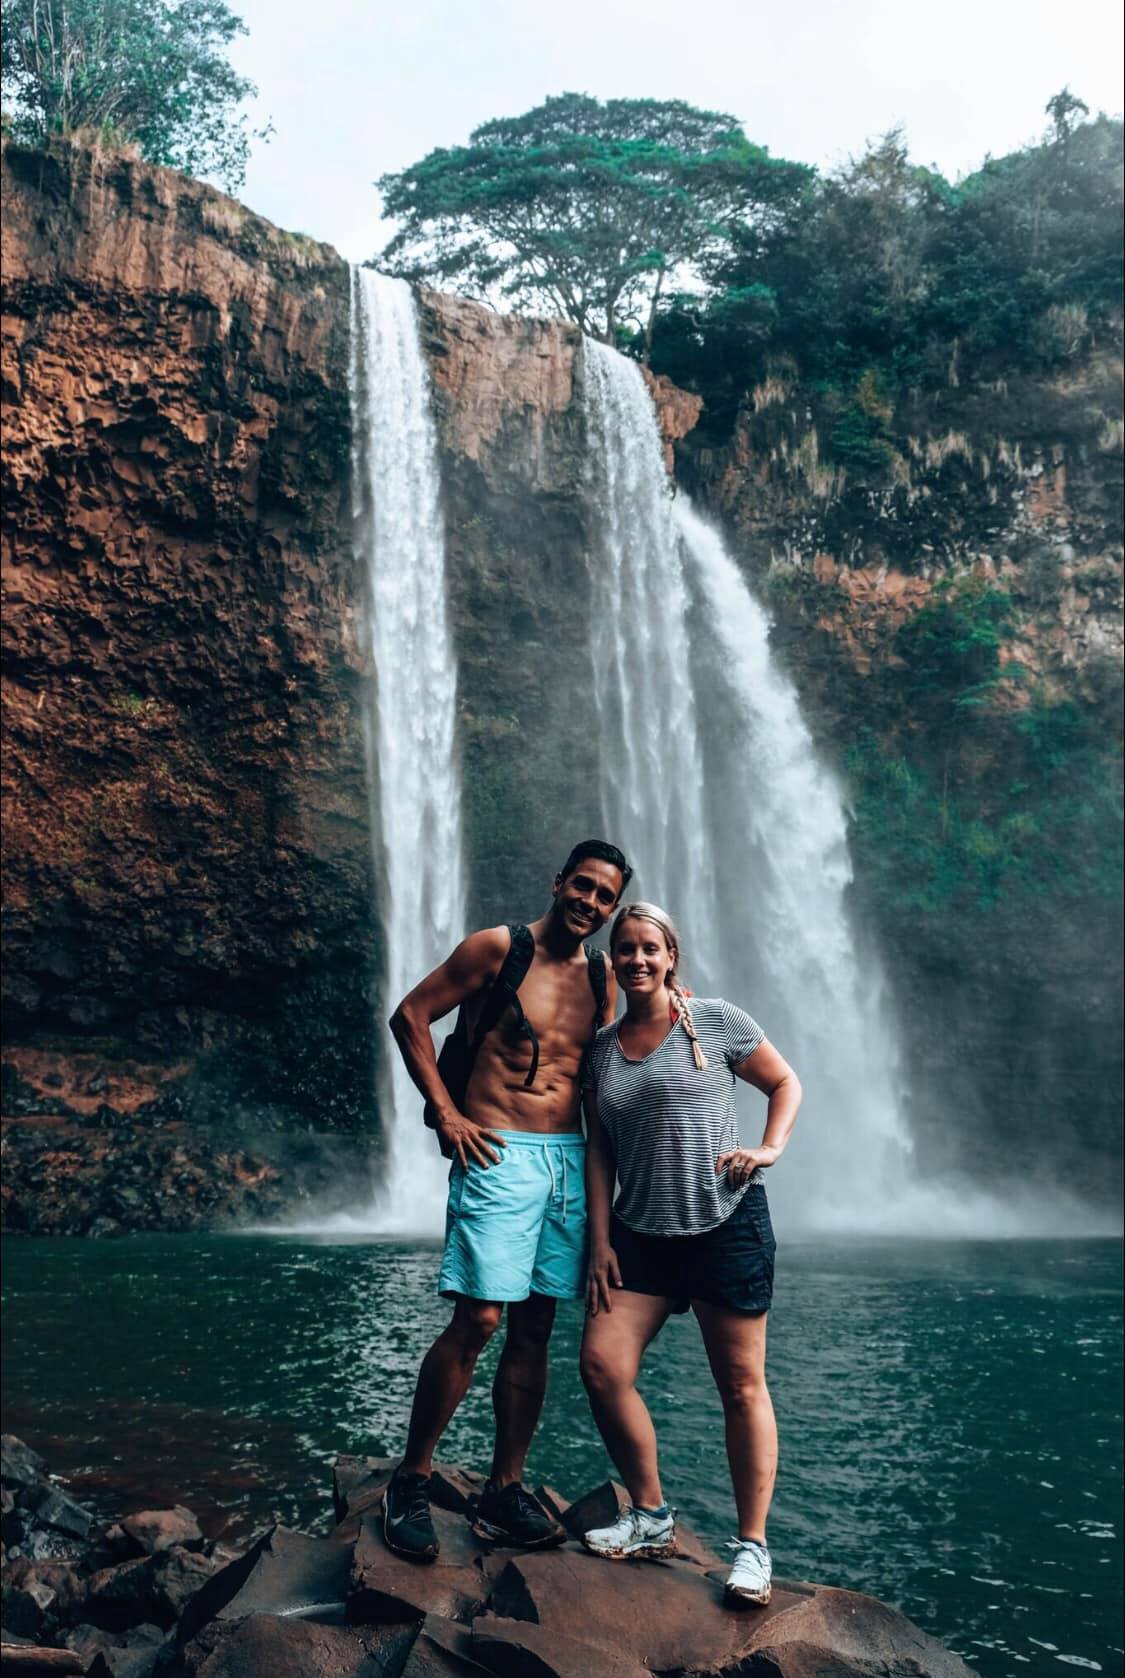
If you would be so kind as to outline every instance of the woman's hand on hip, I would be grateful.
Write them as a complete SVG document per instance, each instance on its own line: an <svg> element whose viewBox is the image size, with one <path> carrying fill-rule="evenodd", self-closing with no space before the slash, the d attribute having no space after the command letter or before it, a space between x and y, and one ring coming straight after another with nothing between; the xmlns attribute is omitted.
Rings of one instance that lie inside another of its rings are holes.
<svg viewBox="0 0 1125 1678"><path fill-rule="evenodd" d="M746 1184L755 1170L760 1167L766 1168L773 1165L779 1156L780 1150L766 1145L755 1148L739 1148L721 1155L716 1162L716 1174L721 1175L724 1170L728 1170L731 1187L740 1187Z"/></svg>
<svg viewBox="0 0 1125 1678"><path fill-rule="evenodd" d="M589 1315L596 1316L601 1308L610 1313L612 1309L611 1289L622 1287L621 1275L616 1255L612 1248L592 1249L588 1266L587 1283L587 1310Z"/></svg>

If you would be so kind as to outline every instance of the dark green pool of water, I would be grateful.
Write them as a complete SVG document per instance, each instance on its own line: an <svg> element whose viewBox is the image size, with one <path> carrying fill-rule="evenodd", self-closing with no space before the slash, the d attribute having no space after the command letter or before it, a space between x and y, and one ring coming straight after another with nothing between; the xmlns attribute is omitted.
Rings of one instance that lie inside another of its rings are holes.
<svg viewBox="0 0 1125 1678"><path fill-rule="evenodd" d="M1121 1243L1114 1242L896 1243L793 1244L782 1249L770 1336L770 1378L781 1429L782 1463L770 1535L778 1572L871 1591L898 1605L989 1676L1057 1673L1060 1664L1115 1673L1121 1669ZM201 1514L211 1535L244 1536L274 1517L312 1530L329 1524L329 1464L337 1451L391 1453L400 1448L418 1360L447 1315L433 1291L438 1249L420 1244L315 1241L306 1237L136 1237L114 1242L10 1240L5 1243L4 1425L43 1451L80 1494L115 1509L184 1501ZM716 1544L733 1530L720 1414L693 1319L673 1319L650 1352L641 1384L658 1426L667 1495ZM529 1469L571 1497L606 1476L609 1466L590 1418L575 1366L582 1312L570 1305L560 1310L547 1409ZM444 1457L486 1467L492 1427L488 1389L495 1342L445 1442Z"/></svg>

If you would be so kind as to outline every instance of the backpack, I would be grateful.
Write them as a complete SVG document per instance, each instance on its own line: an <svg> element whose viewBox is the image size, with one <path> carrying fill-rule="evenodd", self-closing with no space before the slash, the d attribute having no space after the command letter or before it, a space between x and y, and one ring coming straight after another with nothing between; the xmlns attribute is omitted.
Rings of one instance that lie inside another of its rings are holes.
<svg viewBox="0 0 1125 1678"><path fill-rule="evenodd" d="M530 1087L535 1081L539 1059L539 1041L534 1027L524 1013L517 993L534 959L534 938L529 928L520 922L507 925L512 944L497 976L484 998L476 1026L470 1038L465 1005L459 1009L455 1026L446 1039L437 1057L439 1075L458 1109L462 1108L474 1062L483 1042L509 1008L515 1009L517 1035L530 1041L533 1057L523 1087ZM601 1023L607 1000L607 979L604 953L587 945L588 974L596 1008L591 1039ZM427 1101L423 1113L428 1128L437 1128L437 1113ZM452 1150L441 1144L444 1157L452 1157Z"/></svg>

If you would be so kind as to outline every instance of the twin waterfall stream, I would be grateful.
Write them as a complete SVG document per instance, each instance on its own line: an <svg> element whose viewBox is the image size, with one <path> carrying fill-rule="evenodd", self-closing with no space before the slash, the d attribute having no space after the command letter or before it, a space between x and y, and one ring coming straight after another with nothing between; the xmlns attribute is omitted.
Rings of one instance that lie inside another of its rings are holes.
<svg viewBox="0 0 1125 1678"><path fill-rule="evenodd" d="M898 1055L876 964L857 952L844 901L850 873L842 792L815 752L792 684L770 655L767 620L716 533L668 483L652 401L636 364L588 339L576 370L589 436L587 485L600 538L590 558L592 589L591 677L598 715L604 835L622 846L637 871L632 893L665 905L681 925L684 976L697 994L722 994L748 1008L798 1069L807 1092L794 1143L768 1186L789 1223L807 1229L899 1230L924 1224L930 1198L913 1181L897 1079ZM384 995L389 1006L448 953L467 928L455 716L457 677L447 609L439 457L413 298L406 284L357 267L352 276L353 508L358 549L367 564L377 695L368 727L373 842L385 940ZM379 1103L386 1141L376 1202L329 1224L336 1231L426 1235L440 1231L446 1168L420 1114L420 1099L389 1043ZM764 1120L762 1097L747 1090L742 1110L754 1141ZM511 915L537 913L539 905L512 904Z"/></svg>

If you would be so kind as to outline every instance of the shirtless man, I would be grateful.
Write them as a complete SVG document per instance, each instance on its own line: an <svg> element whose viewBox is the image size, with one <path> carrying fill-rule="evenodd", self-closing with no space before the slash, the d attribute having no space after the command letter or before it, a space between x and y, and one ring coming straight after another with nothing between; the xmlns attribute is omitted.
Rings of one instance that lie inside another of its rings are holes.
<svg viewBox="0 0 1125 1678"><path fill-rule="evenodd" d="M562 1541L564 1530L521 1485L524 1462L544 1402L548 1347L557 1300L584 1297L586 1236L584 1142L580 1127L579 1074L583 1053L595 1030L614 1016L613 976L606 963L605 1007L598 1008L591 962L583 946L611 915L631 874L622 852L601 840L576 845L554 882L552 908L527 929L534 941L532 960L518 988L517 1000L478 1045L460 1108L440 1076L430 1027L462 1003L470 1041L487 994L499 977L515 943L507 925L472 933L398 1005L390 1026L446 1154L453 1158L439 1292L455 1301L452 1320L430 1349L420 1368L405 1454L384 1496L384 1533L389 1549L414 1560L433 1561L439 1547L429 1508L428 1485L433 1451L471 1382L477 1360L508 1307L507 1331L493 1386L496 1434L490 1478L474 1510L474 1530L507 1544L539 1548Z"/></svg>

